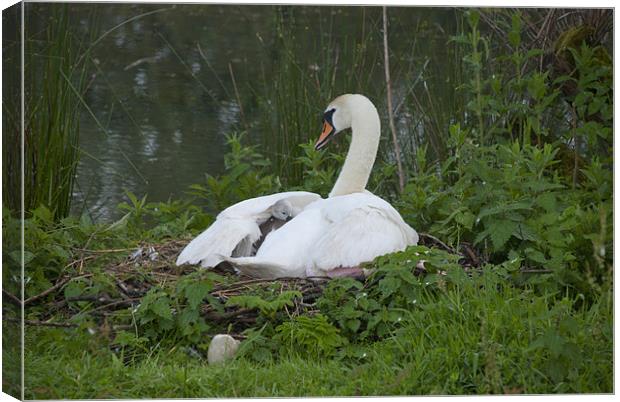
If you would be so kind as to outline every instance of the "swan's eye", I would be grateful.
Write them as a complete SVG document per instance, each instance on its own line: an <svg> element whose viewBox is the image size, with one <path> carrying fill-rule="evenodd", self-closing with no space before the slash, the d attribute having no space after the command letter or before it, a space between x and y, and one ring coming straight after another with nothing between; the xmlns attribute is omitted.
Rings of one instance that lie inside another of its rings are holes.
<svg viewBox="0 0 620 402"><path fill-rule="evenodd" d="M334 126L333 121L333 116L336 110L337 109L333 108L324 113L323 118L323 122L327 122L329 125L333 127Z"/></svg>

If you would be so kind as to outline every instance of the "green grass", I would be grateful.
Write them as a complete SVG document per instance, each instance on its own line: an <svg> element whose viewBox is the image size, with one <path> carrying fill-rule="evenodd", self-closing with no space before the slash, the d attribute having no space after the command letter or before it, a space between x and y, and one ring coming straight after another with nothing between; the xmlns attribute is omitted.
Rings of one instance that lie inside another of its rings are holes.
<svg viewBox="0 0 620 402"><path fill-rule="evenodd" d="M371 395L472 394L507 393L609 393L613 390L612 306L611 292L602 295L589 307L578 307L580 299L559 298L548 295L536 295L531 291L502 286L492 279L483 278L434 296L429 293L417 300L416 307L403 314L403 324L384 339L376 342L353 343L343 347L331 358L308 357L305 352L280 349L280 355L259 364L244 355L225 365L209 366L205 360L190 355L184 347L155 345L125 365L122 351L114 352L107 348L108 341L100 335L92 335L80 330L28 328L26 339L26 398L132 398Z"/></svg>

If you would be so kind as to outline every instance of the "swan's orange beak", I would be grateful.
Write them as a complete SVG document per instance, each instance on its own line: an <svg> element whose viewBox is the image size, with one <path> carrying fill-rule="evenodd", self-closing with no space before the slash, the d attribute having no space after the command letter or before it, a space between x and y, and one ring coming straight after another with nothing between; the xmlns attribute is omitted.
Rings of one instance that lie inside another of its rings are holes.
<svg viewBox="0 0 620 402"><path fill-rule="evenodd" d="M318 150L324 147L331 138L332 136L335 132L335 128L328 122L324 120L323 130L317 141L315 145L315 150Z"/></svg>

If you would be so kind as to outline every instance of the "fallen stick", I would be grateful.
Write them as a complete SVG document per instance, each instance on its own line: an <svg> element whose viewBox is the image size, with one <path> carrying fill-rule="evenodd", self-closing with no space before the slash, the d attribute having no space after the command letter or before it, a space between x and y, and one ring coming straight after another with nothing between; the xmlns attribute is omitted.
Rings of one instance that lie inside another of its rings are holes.
<svg viewBox="0 0 620 402"><path fill-rule="evenodd" d="M17 297L7 291L3 289L2 288L2 293L13 303L20 307L22 306L22 301Z"/></svg>
<svg viewBox="0 0 620 402"><path fill-rule="evenodd" d="M35 301L40 299L57 290L61 288L70 281L76 279L92 276L92 274L85 274L80 276L72 277L67 277L60 281L50 288L37 295L33 296L29 298L24 301L24 306L32 303Z"/></svg>

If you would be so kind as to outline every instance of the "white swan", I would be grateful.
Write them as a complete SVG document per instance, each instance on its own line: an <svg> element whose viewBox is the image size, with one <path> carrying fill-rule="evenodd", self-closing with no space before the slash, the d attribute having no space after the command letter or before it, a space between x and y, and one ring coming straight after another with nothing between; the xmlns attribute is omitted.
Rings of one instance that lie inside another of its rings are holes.
<svg viewBox="0 0 620 402"><path fill-rule="evenodd" d="M255 247L275 228L300 213L305 206L321 198L318 194L307 192L297 191L280 193L245 200L227 208L218 215L214 223L186 246L177 258L176 265L200 263L204 268L213 267L223 261L224 257L234 257L249 256L256 253Z"/></svg>
<svg viewBox="0 0 620 402"><path fill-rule="evenodd" d="M352 127L352 140L343 168L328 198L318 200L308 205L297 215L278 230L268 235L254 257L223 258L243 273L260 278L296 277L350 274L355 270L360 271L359 264L388 253L404 250L407 246L418 244L418 235L389 203L365 190L370 173L375 160L380 138L380 120L375 107L366 97L356 94L338 96L325 110L323 131L315 145L316 149L323 148L339 131Z"/></svg>

